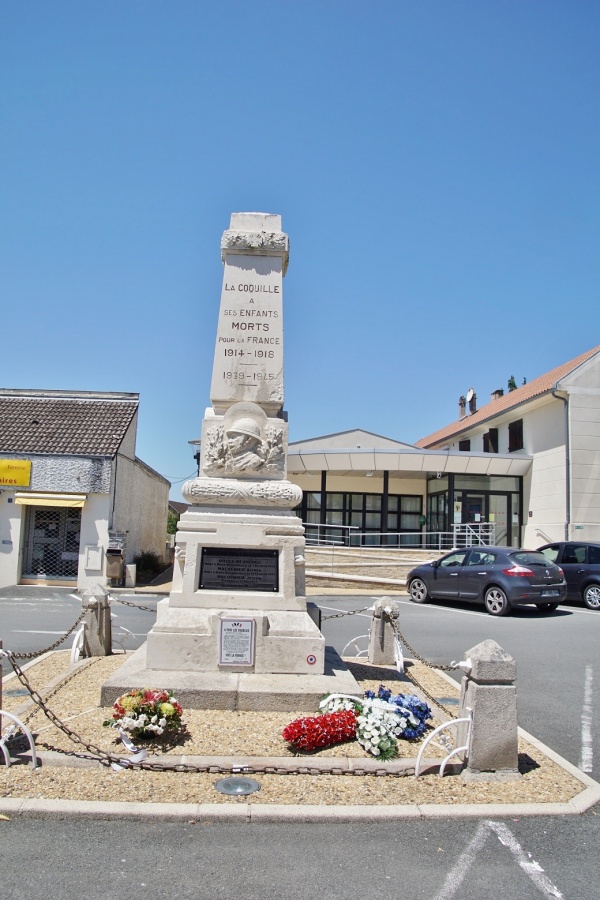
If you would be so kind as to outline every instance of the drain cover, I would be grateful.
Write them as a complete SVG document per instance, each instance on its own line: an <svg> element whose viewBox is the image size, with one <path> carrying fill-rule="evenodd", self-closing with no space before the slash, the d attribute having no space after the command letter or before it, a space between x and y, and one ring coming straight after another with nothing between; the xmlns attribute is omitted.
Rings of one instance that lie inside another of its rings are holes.
<svg viewBox="0 0 600 900"><path fill-rule="evenodd" d="M223 794L240 796L252 793L260 789L260 784L252 778L235 776L222 779L216 782L215 786L218 791Z"/></svg>

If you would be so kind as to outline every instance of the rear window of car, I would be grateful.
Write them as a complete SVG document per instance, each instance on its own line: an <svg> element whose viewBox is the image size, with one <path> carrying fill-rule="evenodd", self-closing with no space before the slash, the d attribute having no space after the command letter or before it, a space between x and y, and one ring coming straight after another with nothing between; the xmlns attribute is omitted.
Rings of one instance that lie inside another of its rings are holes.
<svg viewBox="0 0 600 900"><path fill-rule="evenodd" d="M594 546L589 546L589 563L595 565L600 565L600 547Z"/></svg>
<svg viewBox="0 0 600 900"><path fill-rule="evenodd" d="M542 565L547 566L550 562L543 553L536 551L518 551L509 554L509 559L513 562L520 565Z"/></svg>

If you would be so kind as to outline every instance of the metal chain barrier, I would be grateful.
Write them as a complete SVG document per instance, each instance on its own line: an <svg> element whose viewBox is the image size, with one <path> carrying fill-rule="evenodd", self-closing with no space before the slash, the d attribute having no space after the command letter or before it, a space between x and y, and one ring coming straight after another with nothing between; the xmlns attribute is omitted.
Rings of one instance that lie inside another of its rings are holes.
<svg viewBox="0 0 600 900"><path fill-rule="evenodd" d="M72 741L88 752L57 750L65 755L94 760L105 766L117 765L121 768L133 768L157 772L208 773L225 774L243 771L248 774L349 774L362 775L369 774L383 776L390 774L385 768L372 772L357 768L350 773L335 766L335 761L318 768L299 766L282 769L274 766L218 766L209 764L202 766L185 763L167 765L145 761L134 762L120 756L106 752L94 744L87 741L62 721L47 705L46 701L31 685L27 677L16 661L18 659L33 659L56 648L73 632L83 619L86 609L81 614L69 631L51 646L41 651L23 654L16 654L10 651L0 651L10 662L20 683L28 692L36 705L50 721ZM414 658L433 670L454 671L456 666L435 665L426 660L412 647L401 632L395 619L389 616L396 637L401 641ZM413 675L405 671L408 678L427 698L454 718L455 712L448 709L421 685ZM322 617L322 621L355 615L373 608L368 606L363 608ZM152 612L156 610L110 596L110 599L127 606ZM55 694L65 685L64 681L46 699ZM27 715L27 721L33 717L35 710Z"/></svg>
<svg viewBox="0 0 600 900"><path fill-rule="evenodd" d="M297 775L301 774L318 775L328 774L339 775L355 775L394 776L386 769L379 769L372 771L368 769L354 768L351 772L341 769L333 757L330 764L324 761L324 765L316 768L299 765L285 768L267 765L255 766L220 766L211 764L197 765L186 763L178 763L167 765L142 760L135 762L114 754L108 753L92 743L88 742L63 722L47 705L43 698L31 685L27 677L15 660L13 652L1 650L0 653L8 658L12 665L18 679L29 692L34 702L49 720L72 741L88 751L89 755L76 751L57 751L77 758L90 759L108 767L114 765L120 768L132 768L155 772L163 772L233 774L231 773Z"/></svg>
<svg viewBox="0 0 600 900"><path fill-rule="evenodd" d="M408 642L400 630L398 624L398 620L389 615L384 610L383 613L391 624L396 638L403 643L408 650L412 657L416 659L427 667L433 670L450 671L456 671L457 665L451 665L433 664L420 655ZM441 702L435 697L424 687L420 684L414 675L405 669L404 673L409 680L432 702L437 706L442 709L452 718L456 718L456 712L450 709Z"/></svg>
<svg viewBox="0 0 600 900"><path fill-rule="evenodd" d="M44 702L47 703L53 697L72 680L80 674L81 669L78 666L53 689L45 695ZM38 710L37 702L34 700L33 708L25 715L22 718L23 723L26 724L33 719ZM88 668L101 660L101 657L92 657L83 661L87 663L86 668ZM11 660L14 669L15 665ZM29 685L26 689L30 690Z"/></svg>
<svg viewBox="0 0 600 900"><path fill-rule="evenodd" d="M433 664L427 660L413 648L401 632L398 625L398 620L389 615L384 610L383 613L390 622L394 631L396 637L407 649L413 658L415 658L427 667L433 670L450 671L455 671L457 667L453 665ZM436 698L416 680L415 676L405 670L405 674L410 681L432 702L437 706L445 711L451 718L456 718L456 712L448 708ZM355 615L373 609L372 605L361 609L344 612L322 617L321 621L323 621Z"/></svg>
<svg viewBox="0 0 600 900"><path fill-rule="evenodd" d="M112 595L108 595L111 603L115 602L132 608L150 612L156 614L156 610L146 606L121 599Z"/></svg>
<svg viewBox="0 0 600 900"><path fill-rule="evenodd" d="M456 718L457 716L456 711L450 709L438 699L431 694L418 680L412 673L405 669L404 673L406 676L419 691L425 695L427 699L443 710L452 718Z"/></svg>
<svg viewBox="0 0 600 900"><path fill-rule="evenodd" d="M86 609L83 609L77 620L67 632L50 646L38 651L23 653L11 653L12 659L32 660L46 653L53 651L71 635L82 621L87 611Z"/></svg>
<svg viewBox="0 0 600 900"><path fill-rule="evenodd" d="M371 605L361 609L348 611L321 617L321 621L335 619L347 616L352 616L366 611L372 609Z"/></svg>
<svg viewBox="0 0 600 900"><path fill-rule="evenodd" d="M395 634L408 650L413 657L417 659L426 666L433 669L437 669L443 671L454 671L457 667L454 665L435 664L428 661L415 650L408 642L398 627L397 620L390 618Z"/></svg>

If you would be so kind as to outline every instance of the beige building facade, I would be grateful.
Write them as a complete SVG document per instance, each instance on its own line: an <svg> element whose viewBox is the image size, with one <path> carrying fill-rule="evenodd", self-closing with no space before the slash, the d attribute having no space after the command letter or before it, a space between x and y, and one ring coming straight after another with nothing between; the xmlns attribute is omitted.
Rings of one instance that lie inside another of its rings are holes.
<svg viewBox="0 0 600 900"><path fill-rule="evenodd" d="M131 563L139 552L150 551L164 557L169 481L136 457L135 450L139 403L139 394L19 390L0 390L0 587L22 584L68 585L82 589L96 583L108 584L108 560L122 557L123 564Z"/></svg>

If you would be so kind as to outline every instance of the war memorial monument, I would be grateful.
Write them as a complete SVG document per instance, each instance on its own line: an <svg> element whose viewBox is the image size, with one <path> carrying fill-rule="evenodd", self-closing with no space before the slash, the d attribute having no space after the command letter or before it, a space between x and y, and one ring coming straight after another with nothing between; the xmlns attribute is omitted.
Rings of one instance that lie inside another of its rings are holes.
<svg viewBox="0 0 600 900"><path fill-rule="evenodd" d="M334 650L325 647L324 637L307 609L304 573L304 530L294 510L301 501L301 489L287 480L288 419L284 409L282 286L289 259L289 237L281 230L281 216L261 213L234 213L220 243L224 270L209 406L203 418L199 474L182 486L183 498L192 505L179 520L171 595L158 604L157 620L145 643L102 687L102 703L107 705L133 686L174 689L181 703L191 708L286 710L313 710L318 699L330 692L358 693L361 689Z"/></svg>

